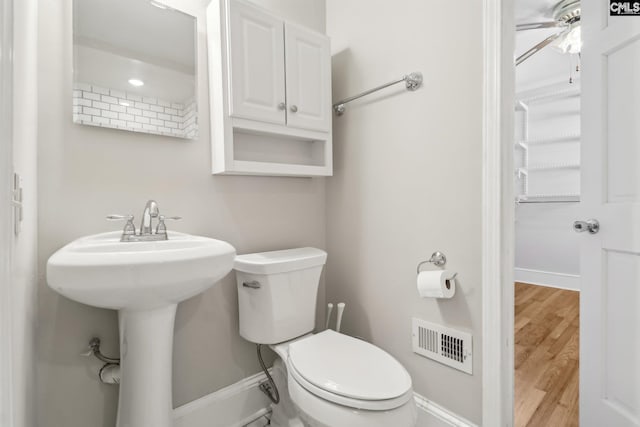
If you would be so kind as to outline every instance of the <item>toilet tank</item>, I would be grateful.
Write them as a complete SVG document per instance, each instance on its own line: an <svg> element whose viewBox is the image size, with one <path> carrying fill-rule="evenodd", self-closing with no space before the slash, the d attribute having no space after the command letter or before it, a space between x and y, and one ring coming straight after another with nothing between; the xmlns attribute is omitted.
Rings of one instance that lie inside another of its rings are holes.
<svg viewBox="0 0 640 427"><path fill-rule="evenodd" d="M320 276L327 257L327 253L319 249L307 247L293 249L240 255L236 257L234 267L236 274L238 293L240 335L248 341L261 344L273 344L283 342L313 331L315 324L317 295Z"/></svg>

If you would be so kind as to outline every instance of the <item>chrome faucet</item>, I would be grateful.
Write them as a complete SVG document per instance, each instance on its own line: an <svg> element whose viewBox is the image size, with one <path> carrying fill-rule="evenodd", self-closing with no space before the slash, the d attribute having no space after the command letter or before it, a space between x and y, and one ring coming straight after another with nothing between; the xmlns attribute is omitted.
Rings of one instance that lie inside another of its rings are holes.
<svg viewBox="0 0 640 427"><path fill-rule="evenodd" d="M152 225L152 219L159 217L159 211L158 207L157 202L153 200L149 200L146 204L145 208L143 212L139 235L142 236L147 235L151 235L153 230Z"/></svg>
<svg viewBox="0 0 640 427"><path fill-rule="evenodd" d="M121 242L151 241L168 240L168 235L165 220L178 220L182 217L167 217L160 214L157 202L150 200L146 203L143 213L140 228L137 233L133 221L134 215L111 215L107 216L107 220L122 220L126 221L121 238ZM154 231L153 227L153 219L158 218L158 223Z"/></svg>

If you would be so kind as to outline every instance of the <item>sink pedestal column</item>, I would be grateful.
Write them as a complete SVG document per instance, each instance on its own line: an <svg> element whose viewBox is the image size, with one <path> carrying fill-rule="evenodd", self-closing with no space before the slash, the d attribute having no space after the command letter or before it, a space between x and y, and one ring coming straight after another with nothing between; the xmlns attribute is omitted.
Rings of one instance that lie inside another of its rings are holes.
<svg viewBox="0 0 640 427"><path fill-rule="evenodd" d="M120 350L121 356L121 378L118 408L117 427L173 427L172 382L172 360L174 323L177 303L169 306L147 310L137 310L123 309L119 311Z"/></svg>

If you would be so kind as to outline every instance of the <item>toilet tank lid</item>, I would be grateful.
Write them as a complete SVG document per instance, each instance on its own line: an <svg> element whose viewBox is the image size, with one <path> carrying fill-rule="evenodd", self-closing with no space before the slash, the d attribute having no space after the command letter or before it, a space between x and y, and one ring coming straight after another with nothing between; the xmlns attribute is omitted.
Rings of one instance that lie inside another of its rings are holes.
<svg viewBox="0 0 640 427"><path fill-rule="evenodd" d="M324 265L327 258L327 253L320 249L308 247L299 248L266 252L239 255L235 257L234 269L238 271L255 274L273 274L282 273Z"/></svg>

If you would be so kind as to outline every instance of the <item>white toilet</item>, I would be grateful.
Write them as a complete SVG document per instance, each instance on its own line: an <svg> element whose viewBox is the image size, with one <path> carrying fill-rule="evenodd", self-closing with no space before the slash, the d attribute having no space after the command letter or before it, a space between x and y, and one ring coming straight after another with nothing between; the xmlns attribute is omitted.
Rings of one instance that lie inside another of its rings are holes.
<svg viewBox="0 0 640 427"><path fill-rule="evenodd" d="M235 263L238 290L240 335L249 341L259 344L268 344L281 358L274 363L273 376L280 393L280 403L273 407L272 425L283 427L305 426L319 427L413 427L418 422L410 375L399 362L381 349L364 341L330 330L314 334L317 293L320 275L327 256L326 252L313 248L292 249L236 256Z"/></svg>

